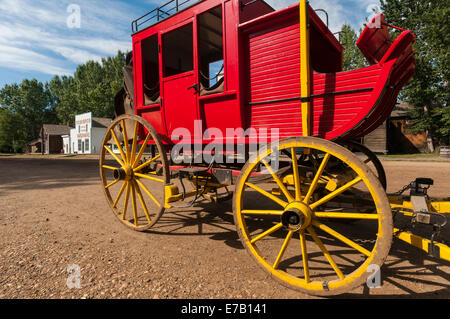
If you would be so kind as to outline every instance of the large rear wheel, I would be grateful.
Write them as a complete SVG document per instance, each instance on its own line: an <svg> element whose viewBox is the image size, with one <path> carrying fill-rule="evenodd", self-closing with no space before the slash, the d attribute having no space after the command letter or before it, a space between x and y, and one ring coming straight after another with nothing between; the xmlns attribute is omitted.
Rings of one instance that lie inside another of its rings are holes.
<svg viewBox="0 0 450 319"><path fill-rule="evenodd" d="M381 267L390 250L393 232L391 209L385 192L378 179L366 165L346 148L322 139L305 137L287 139L263 149L245 165L237 181L233 204L235 223L241 240L244 246L260 267L281 283L291 288L314 295L334 295L347 292L363 284L377 267ZM271 177L271 182L261 179L261 183L253 182L251 176L265 174ZM341 220L354 220L354 223L342 223ZM281 174L277 172L290 170L290 174Z"/></svg>

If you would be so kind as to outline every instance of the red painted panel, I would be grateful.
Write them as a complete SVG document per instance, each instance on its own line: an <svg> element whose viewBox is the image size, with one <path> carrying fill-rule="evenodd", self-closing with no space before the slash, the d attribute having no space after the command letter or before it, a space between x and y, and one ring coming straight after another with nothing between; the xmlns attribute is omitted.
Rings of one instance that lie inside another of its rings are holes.
<svg viewBox="0 0 450 319"><path fill-rule="evenodd" d="M174 130L178 128L186 128L193 137L194 134L194 121L198 119L196 103L196 91L188 88L197 82L194 72L188 72L164 80L163 84L164 92L163 105L164 103L165 117L168 137L171 137Z"/></svg>
<svg viewBox="0 0 450 319"><path fill-rule="evenodd" d="M199 102L201 115L203 122L203 127L206 129L216 128L221 130L225 134L227 128L237 128L241 127L240 112L240 106L236 98L236 92L231 94L221 94L214 96L209 96L201 97Z"/></svg>
<svg viewBox="0 0 450 319"><path fill-rule="evenodd" d="M157 132L164 135L166 134L164 124L161 119L162 119L162 115L161 108L158 104L158 106L154 106L141 109L137 109L137 115L141 116L145 119L154 127Z"/></svg>

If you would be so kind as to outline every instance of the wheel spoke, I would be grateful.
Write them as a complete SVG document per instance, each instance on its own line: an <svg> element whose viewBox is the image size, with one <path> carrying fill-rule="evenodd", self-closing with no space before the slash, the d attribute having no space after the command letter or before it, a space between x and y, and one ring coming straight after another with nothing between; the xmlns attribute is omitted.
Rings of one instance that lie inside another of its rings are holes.
<svg viewBox="0 0 450 319"><path fill-rule="evenodd" d="M287 189L286 187L278 176L273 170L271 166L263 159L262 161L263 163L266 167L269 172L270 173L280 189L286 197L289 202L295 201L294 200L294 199Z"/></svg>
<svg viewBox="0 0 450 319"><path fill-rule="evenodd" d="M113 129L110 130L112 136L114 140L116 145L118 148L122 158L122 161L125 163L127 163L127 157L124 153L119 141Z"/></svg>
<svg viewBox="0 0 450 319"><path fill-rule="evenodd" d="M317 187L319 180L322 175L325 168L331 156L328 152L323 159L315 176L311 184L307 194L304 199L305 204L309 204L311 198Z"/></svg>
<svg viewBox="0 0 450 319"><path fill-rule="evenodd" d="M253 244L258 241L267 236L273 233L283 227L282 223L279 223L268 230L259 235L251 240L250 243Z"/></svg>
<svg viewBox="0 0 450 319"><path fill-rule="evenodd" d="M118 168L110 166L104 165L103 164L102 168L110 170L114 170L118 169Z"/></svg>
<svg viewBox="0 0 450 319"><path fill-rule="evenodd" d="M151 219L146 205L139 187L137 183L135 182L134 186L136 190L136 192L141 204L147 219L149 223L151 223Z"/></svg>
<svg viewBox="0 0 450 319"><path fill-rule="evenodd" d="M287 248L292 237L294 232L290 230L283 244L279 253L273 266L274 269L277 269Z"/></svg>
<svg viewBox="0 0 450 319"><path fill-rule="evenodd" d="M164 183L164 181L160 179L150 176L138 173L135 173L134 175L140 178L142 178L150 180L159 182Z"/></svg>
<svg viewBox="0 0 450 319"><path fill-rule="evenodd" d="M124 182L117 196L115 202L114 200L113 207L116 208L117 208L118 201L119 201L124 191L126 186L127 186L128 182Z"/></svg>
<svg viewBox="0 0 450 319"><path fill-rule="evenodd" d="M288 203L273 195L269 193L257 186L251 183L246 182L245 185L257 191L261 194L270 199L274 201L278 204L284 208L288 205Z"/></svg>
<svg viewBox="0 0 450 319"><path fill-rule="evenodd" d="M129 182L127 182L127 188L126 193L124 206L123 211L122 221L126 219L126 215L128 207L129 200L131 188L131 186Z"/></svg>
<svg viewBox="0 0 450 319"><path fill-rule="evenodd" d="M123 167L126 165L117 157L117 156L108 146L104 145L104 147L117 162Z"/></svg>
<svg viewBox="0 0 450 319"><path fill-rule="evenodd" d="M108 189L112 186L116 184L121 180L118 179L116 180L115 180L106 186L105 185L105 189Z"/></svg>
<svg viewBox="0 0 450 319"><path fill-rule="evenodd" d="M363 254L369 257L371 254L371 252L367 250L363 247L354 242L341 234L337 232L325 225L317 221L312 221L313 226L314 226L320 229L325 232L341 241L351 247Z"/></svg>
<svg viewBox="0 0 450 319"><path fill-rule="evenodd" d="M315 212L314 215L319 218L328 218L349 219L354 219L373 220L377 220L379 219L377 214L370 214L358 213L338 212Z"/></svg>
<svg viewBox="0 0 450 319"><path fill-rule="evenodd" d="M126 155L126 162L129 163L130 159L130 152L128 142L128 136L126 128L125 120L122 120L122 132L124 140L125 149Z"/></svg>
<svg viewBox="0 0 450 319"><path fill-rule="evenodd" d="M321 250L323 254L326 258L340 279L343 280L344 276L342 272L334 261L332 257L312 227L308 227L307 230L312 237L314 241L318 246Z"/></svg>
<svg viewBox="0 0 450 319"><path fill-rule="evenodd" d="M308 256L306 242L306 238L304 230L302 230L299 234L301 246L302 254L303 267L304 271L304 275L306 283L309 283L310 281L309 269Z"/></svg>
<svg viewBox="0 0 450 319"><path fill-rule="evenodd" d="M155 161L160 158L160 155L155 156L153 159L152 159L141 165L136 168L133 169L135 170L133 171L138 172L149 165Z"/></svg>
<svg viewBox="0 0 450 319"><path fill-rule="evenodd" d="M301 201L301 188L299 171L296 150L295 148L291 148L292 158L293 172L295 191L295 200L297 201Z"/></svg>
<svg viewBox="0 0 450 319"><path fill-rule="evenodd" d="M138 128L139 122L136 121L134 129L133 141L132 146L130 158L129 163L135 162L134 161L136 153L137 146Z"/></svg>
<svg viewBox="0 0 450 319"><path fill-rule="evenodd" d="M134 219L134 223L137 228L138 226L138 220L136 200L136 194L134 184L135 183L131 182L131 186L132 200L132 206Z"/></svg>
<svg viewBox="0 0 450 319"><path fill-rule="evenodd" d="M136 180L136 181L138 184L144 191L152 200L153 202L154 200L155 204L157 204L158 207L161 207L161 205L158 201L142 182L137 179Z"/></svg>
<svg viewBox="0 0 450 319"><path fill-rule="evenodd" d="M281 216L283 213L283 211L271 210L243 210L241 213L244 215L259 215L276 216Z"/></svg>
<svg viewBox="0 0 450 319"><path fill-rule="evenodd" d="M134 161L132 165L132 169L133 167L134 169L139 162L147 146L147 144L149 140L151 137L151 133L148 133L142 145L141 146L140 150Z"/></svg>
<svg viewBox="0 0 450 319"><path fill-rule="evenodd" d="M313 210L323 204L327 202L346 191L347 190L362 181L362 179L359 175L358 177L331 193L327 195L318 201L311 205L310 206L311 210Z"/></svg>

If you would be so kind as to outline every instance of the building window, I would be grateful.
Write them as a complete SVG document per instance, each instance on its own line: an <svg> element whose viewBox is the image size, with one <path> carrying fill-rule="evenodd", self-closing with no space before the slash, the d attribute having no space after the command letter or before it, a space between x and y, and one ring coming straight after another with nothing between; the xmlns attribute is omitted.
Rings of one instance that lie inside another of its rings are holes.
<svg viewBox="0 0 450 319"><path fill-rule="evenodd" d="M163 54L164 72L164 76L167 77L187 72L193 70L193 25L191 23L187 25L163 35Z"/></svg>
<svg viewBox="0 0 450 319"><path fill-rule="evenodd" d="M83 152L82 142L81 138L79 141L78 139L78 152Z"/></svg>
<svg viewBox="0 0 450 319"><path fill-rule="evenodd" d="M90 148L89 141L89 139L86 139L85 142L85 152L89 152Z"/></svg>

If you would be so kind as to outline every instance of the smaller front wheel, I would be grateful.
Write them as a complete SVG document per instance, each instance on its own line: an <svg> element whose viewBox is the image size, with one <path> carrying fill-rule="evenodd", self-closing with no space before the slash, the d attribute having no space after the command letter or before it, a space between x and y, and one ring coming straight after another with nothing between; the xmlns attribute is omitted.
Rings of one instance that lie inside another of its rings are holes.
<svg viewBox="0 0 450 319"><path fill-rule="evenodd" d="M155 225L165 211L165 195L164 186L169 183L168 163L165 150L156 131L147 121L140 117L132 115L123 115L115 120L107 130L103 140L100 156L100 174L104 191L108 202L114 214L122 223L136 231L144 231Z"/></svg>

